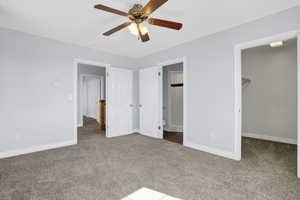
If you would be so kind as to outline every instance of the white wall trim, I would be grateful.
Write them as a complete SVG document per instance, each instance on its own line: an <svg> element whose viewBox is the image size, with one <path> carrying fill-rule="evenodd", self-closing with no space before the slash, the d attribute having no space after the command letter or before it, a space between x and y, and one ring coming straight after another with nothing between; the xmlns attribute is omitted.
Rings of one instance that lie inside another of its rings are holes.
<svg viewBox="0 0 300 200"><path fill-rule="evenodd" d="M88 60L81 59L75 58L73 61L74 74L73 75L74 84L73 89L74 103L73 107L74 105L73 111L74 109L74 137L77 144L77 122L78 124L77 115L77 105L78 107L77 97L78 75L78 64L84 64L91 65L99 67L103 67L107 70L106 71L107 74L110 68L110 64ZM106 93L106 98L108 101L108 76L106 79L106 89L105 87ZM106 130L106 137L108 137L109 133L108 127ZM108 106L106 106L106 117L109 109ZM106 125L108 124L107 117L106 119Z"/></svg>
<svg viewBox="0 0 300 200"><path fill-rule="evenodd" d="M242 136L252 138L264 140L277 142L291 144L297 144L297 139L287 138L275 136L263 135L264 134L250 133L242 133Z"/></svg>
<svg viewBox="0 0 300 200"><path fill-rule="evenodd" d="M242 114L241 99L242 92L241 83L241 77L242 79L241 70L242 65L241 60L241 54L243 49L264 45L270 44L271 42L296 38L300 31L300 30L296 30L288 32L279 34L264 38L246 42L239 44L234 47L234 66L235 98L234 106L235 108L235 118L234 122L235 130L234 153L236 158L240 158L237 160L241 160L241 146L242 128L241 123L242 119L241 112ZM298 111L297 116L299 116L299 109L300 105L299 92L300 83L299 80L300 76L299 71L300 69L298 61L298 68L297 66L298 75L297 79L298 81L297 86L298 84ZM297 127L300 127L300 117L298 117ZM300 161L298 161L298 173L300 173ZM300 128L298 128L298 139L300 136ZM300 156L298 151L298 159ZM300 58L298 53L298 59Z"/></svg>
<svg viewBox="0 0 300 200"><path fill-rule="evenodd" d="M187 57L185 56L183 57L177 58L163 62L159 63L158 66L160 70L161 74L162 73L162 69L165 65L166 66L179 63L183 63L183 85L184 83L183 90L184 90L183 93L183 118L183 145L186 146L185 140L186 140L188 133L188 126L187 124L188 120L187 116L188 110L187 98L188 100L187 94L187 90L188 86L187 82L187 65L188 67ZM163 99L162 90L163 86L162 77L160 80L160 86L161 90L160 92L161 96L160 101L160 105L159 109L161 110L160 113L160 122L162 128L163 127ZM161 138L163 138L163 128L162 129L161 127L160 137Z"/></svg>
<svg viewBox="0 0 300 200"><path fill-rule="evenodd" d="M192 142L185 140L185 146L191 148L206 152L207 153L209 153L220 156L227 158L229 158L235 160L239 160L239 159L235 154L231 152L225 151L215 148L208 147L203 145L196 144Z"/></svg>
<svg viewBox="0 0 300 200"><path fill-rule="evenodd" d="M244 42L236 45L235 47L242 50L245 49L260 46L265 45L269 45L271 42L285 40L296 38L300 31L300 29L296 29L298 30L295 30L287 32L274 35L268 37L262 38L255 40Z"/></svg>
<svg viewBox="0 0 300 200"><path fill-rule="evenodd" d="M73 140L74 141L70 141L55 143L51 144L41 145L33 147L23 149L13 150L5 152L0 152L0 159L16 156L25 154L37 152L47 150L64 147L77 144L77 141Z"/></svg>

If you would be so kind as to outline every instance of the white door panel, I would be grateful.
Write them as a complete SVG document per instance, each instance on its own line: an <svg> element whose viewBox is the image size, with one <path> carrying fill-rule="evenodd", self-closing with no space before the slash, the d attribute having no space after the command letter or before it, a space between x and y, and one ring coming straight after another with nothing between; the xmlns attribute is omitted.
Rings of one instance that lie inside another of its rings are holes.
<svg viewBox="0 0 300 200"><path fill-rule="evenodd" d="M161 138L162 136L161 132L160 117L159 106L160 108L160 86L159 81L161 77L160 77L159 73L161 73L158 67L153 67L140 70L140 126L140 130L141 134L148 136L157 138Z"/></svg>
<svg viewBox="0 0 300 200"><path fill-rule="evenodd" d="M107 98L106 102L107 108L107 117L106 121L107 127L107 137L113 137L117 136L126 135L132 133L132 106L131 108L132 100L132 71L130 70L115 68L109 68L107 80L108 80L107 89Z"/></svg>

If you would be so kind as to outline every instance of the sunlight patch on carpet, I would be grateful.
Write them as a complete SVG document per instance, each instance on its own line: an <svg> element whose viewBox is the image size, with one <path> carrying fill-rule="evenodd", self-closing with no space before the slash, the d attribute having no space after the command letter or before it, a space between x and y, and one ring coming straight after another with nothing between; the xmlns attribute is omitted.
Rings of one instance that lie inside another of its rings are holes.
<svg viewBox="0 0 300 200"><path fill-rule="evenodd" d="M172 197L167 195L147 188L142 188L137 191L122 199L123 200L182 200L174 197Z"/></svg>

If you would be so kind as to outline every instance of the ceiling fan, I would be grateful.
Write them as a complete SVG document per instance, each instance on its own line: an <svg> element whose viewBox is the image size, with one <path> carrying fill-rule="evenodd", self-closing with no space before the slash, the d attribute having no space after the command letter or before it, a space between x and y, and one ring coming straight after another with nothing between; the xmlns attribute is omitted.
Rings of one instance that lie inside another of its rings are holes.
<svg viewBox="0 0 300 200"><path fill-rule="evenodd" d="M140 4L136 4L130 9L128 13L115 9L100 4L93 6L97 9L112 13L129 18L130 22L126 22L102 34L105 36L109 36L114 33L128 27L131 33L138 36L141 41L144 42L149 41L150 39L147 27L142 23L146 21L150 24L163 27L172 29L179 30L182 28L182 24L180 23L165 20L154 18L149 18L150 13L151 14L169 0L150 0L144 7Z"/></svg>

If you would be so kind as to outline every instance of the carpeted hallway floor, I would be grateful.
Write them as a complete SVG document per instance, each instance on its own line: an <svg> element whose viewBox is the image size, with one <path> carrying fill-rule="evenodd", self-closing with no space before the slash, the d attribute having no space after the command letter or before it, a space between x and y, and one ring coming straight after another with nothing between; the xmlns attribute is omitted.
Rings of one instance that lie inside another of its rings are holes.
<svg viewBox="0 0 300 200"><path fill-rule="evenodd" d="M153 139L136 134L121 137L106 139L103 133L97 133L97 127L91 122L84 128L79 128L79 145L41 152L0 160L0 200L118 200L139 189L145 187L187 200L242 200L246 199L253 200L296 200L300 198L300 180L296 178L296 146L249 139L243 139L243 160L239 162L227 159L184 147L184 146L164 140Z"/></svg>

